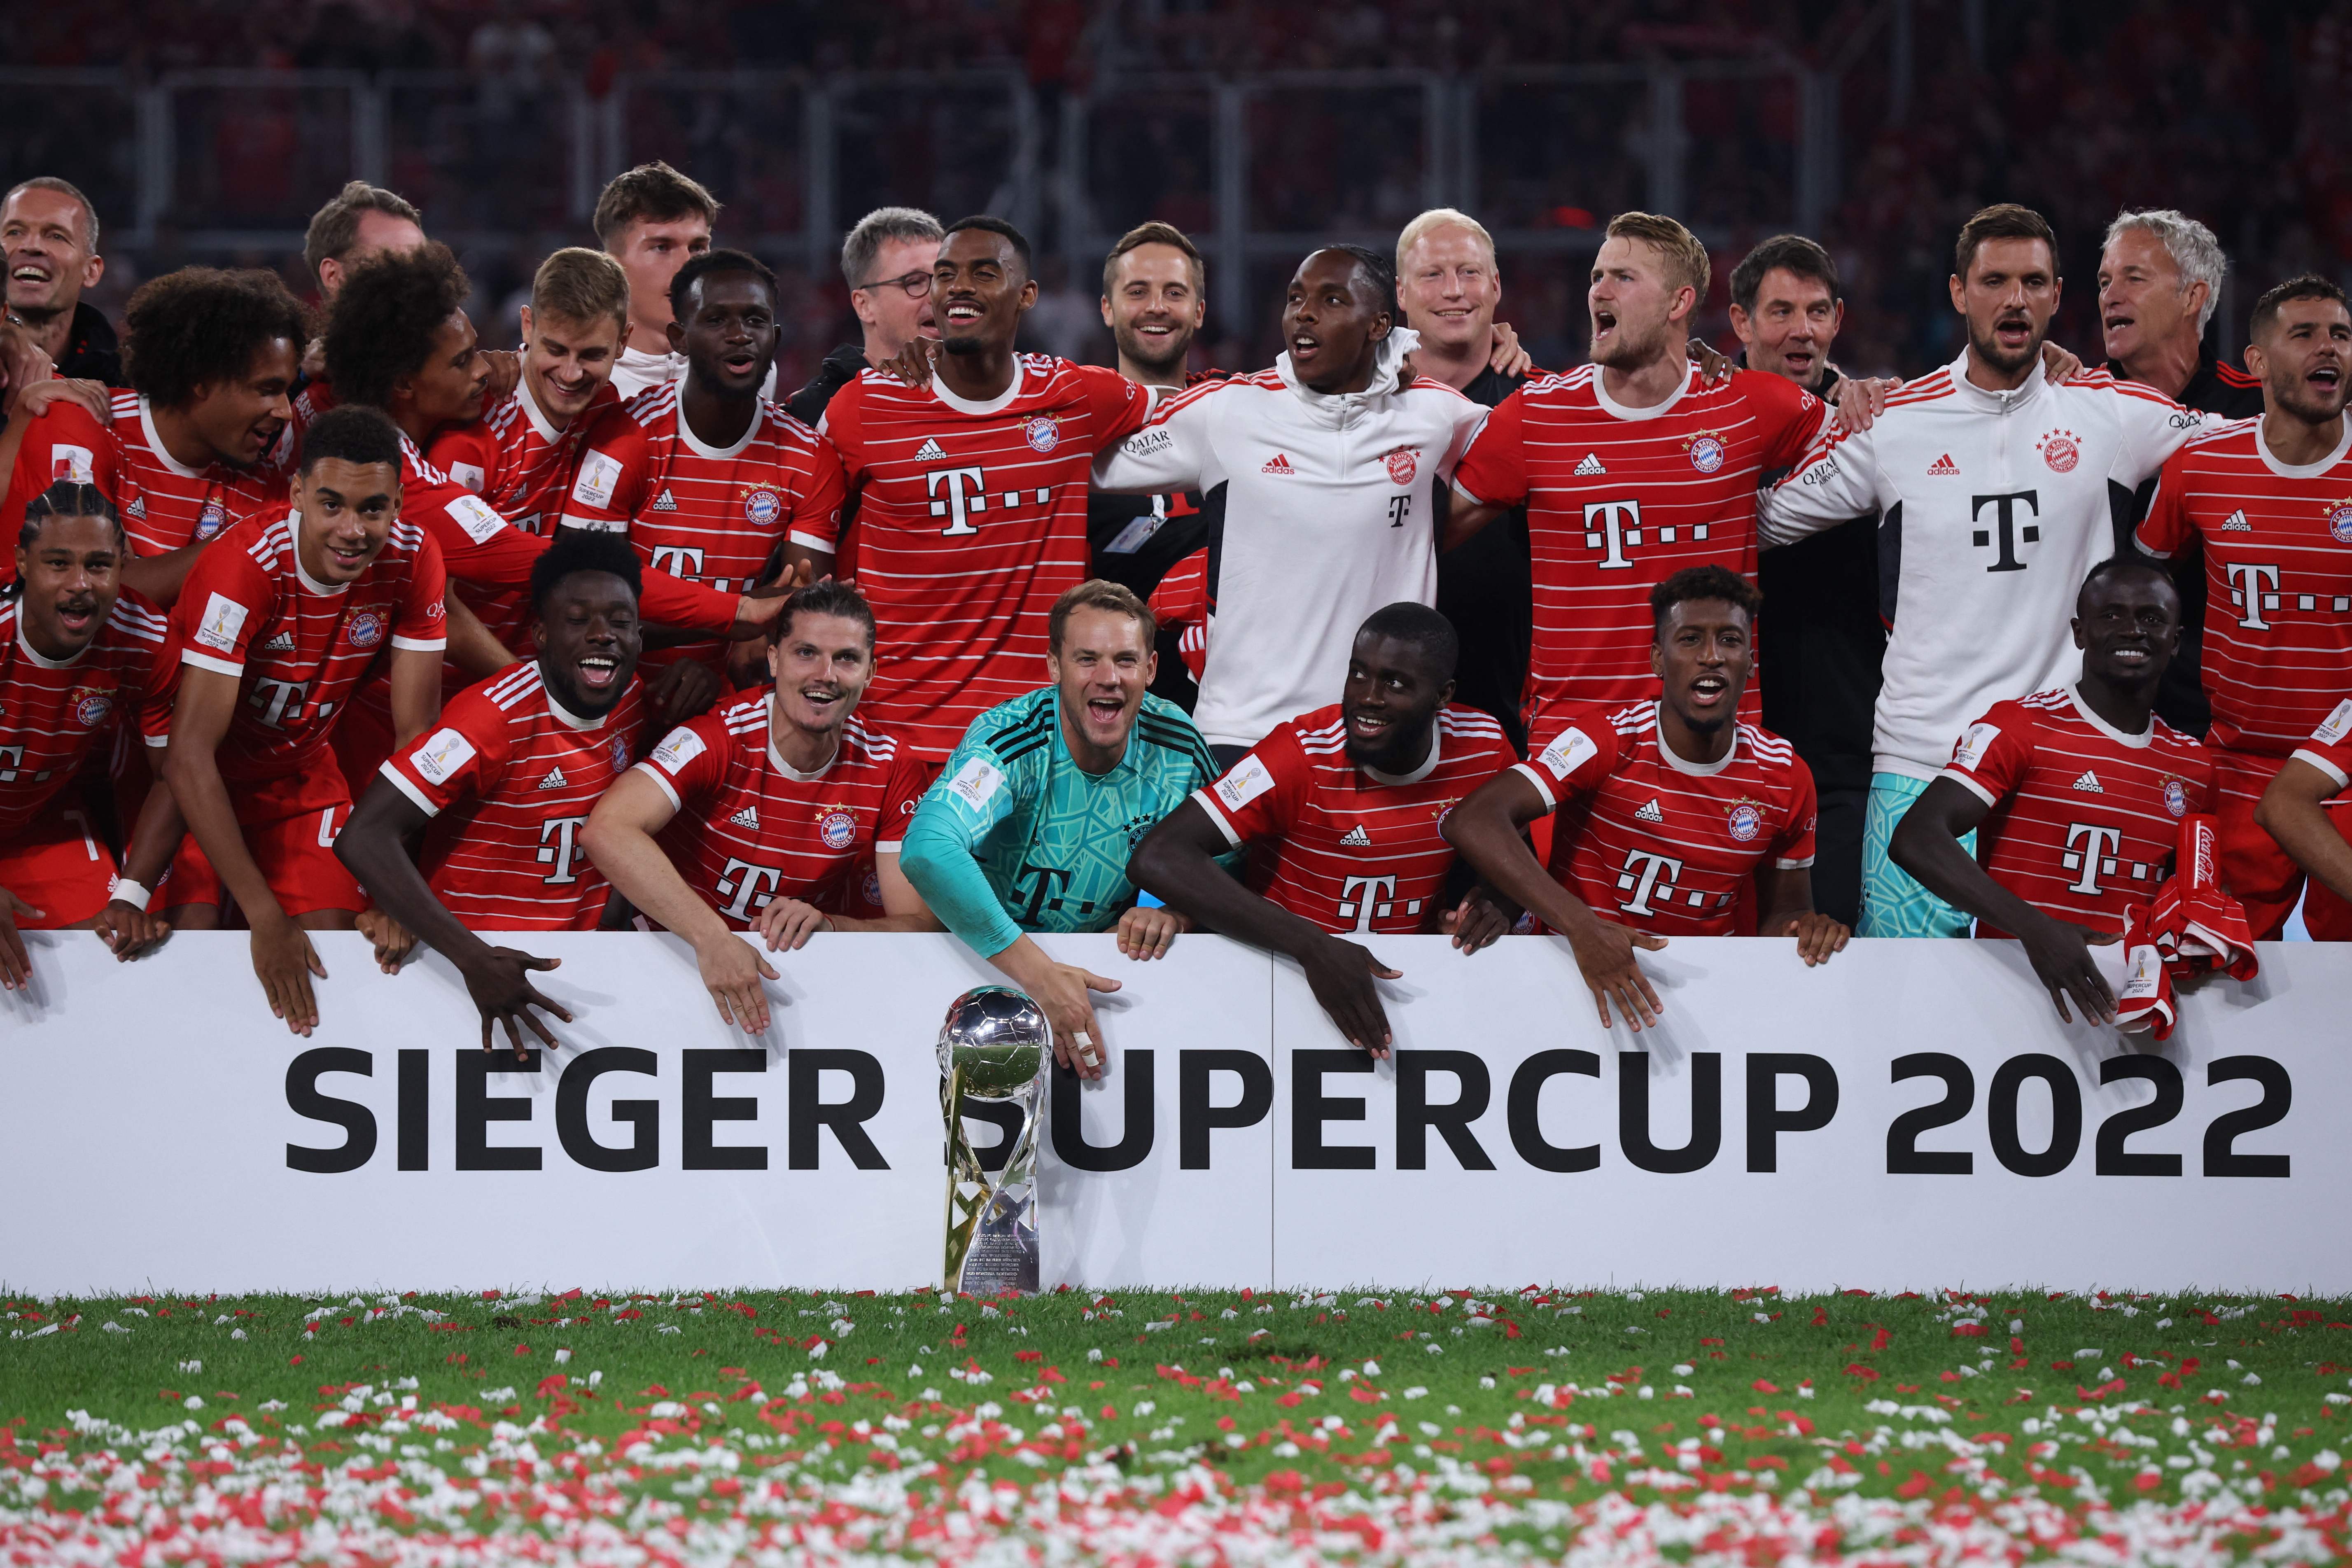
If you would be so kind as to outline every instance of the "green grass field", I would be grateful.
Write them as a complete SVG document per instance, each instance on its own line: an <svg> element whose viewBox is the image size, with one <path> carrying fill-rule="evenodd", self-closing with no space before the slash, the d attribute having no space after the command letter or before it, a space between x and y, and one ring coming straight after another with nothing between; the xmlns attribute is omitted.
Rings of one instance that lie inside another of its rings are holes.
<svg viewBox="0 0 2352 1568"><path fill-rule="evenodd" d="M982 1560L1015 1545L1076 1561L1256 1561L1238 1544L1261 1538L1307 1558L1449 1561L1552 1554L1635 1521L1651 1556L1870 1556L1917 1542L2009 1540L2025 1556L2128 1539L2136 1558L2326 1558L2341 1548L2348 1492L2339 1459L2352 1399L2352 1303L2282 1299L1733 1293L1387 1292L1134 1292L985 1301L926 1294L713 1293L9 1300L0 1354L0 1555L107 1560L134 1539L254 1559L383 1558L456 1539L497 1556L585 1553L647 1535L709 1561L770 1551Z"/></svg>

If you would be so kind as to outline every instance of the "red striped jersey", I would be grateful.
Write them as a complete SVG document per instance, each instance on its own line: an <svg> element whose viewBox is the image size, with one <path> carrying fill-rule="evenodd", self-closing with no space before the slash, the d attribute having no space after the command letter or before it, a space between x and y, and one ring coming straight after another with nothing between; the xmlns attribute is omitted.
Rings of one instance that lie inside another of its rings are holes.
<svg viewBox="0 0 2352 1568"><path fill-rule="evenodd" d="M2292 754L2334 778L2339 788L2352 786L2352 698L2340 700L2312 733Z"/></svg>
<svg viewBox="0 0 2352 1568"><path fill-rule="evenodd" d="M1762 472L1796 463L1829 419L1825 405L1782 377L1743 370L1709 387L1695 368L1675 396L1653 408L1627 408L1608 396L1597 365L1528 380L1494 409L1454 474L1454 485L1481 503L1528 507L1534 616L1526 708L1532 718L1566 705L1630 704L1654 691L1649 591L1678 569L1718 563L1753 581L1756 570L1755 489ZM1760 685L1751 679L1740 712L1751 720L1760 713Z"/></svg>
<svg viewBox="0 0 2352 1568"><path fill-rule="evenodd" d="M107 619L79 653L62 662L45 658L27 641L19 598L0 599L0 838L21 832L73 775L93 749L114 733L118 721L127 714L134 723L163 669L169 626L165 616L127 592L118 598Z"/></svg>
<svg viewBox="0 0 2352 1568"><path fill-rule="evenodd" d="M285 477L266 465L242 470L216 461L193 469L170 456L154 426L152 406L142 395L119 389L112 394L110 425L101 426L76 403L59 398L28 426L16 462L0 520L12 538L27 501L61 478L94 484L117 504L136 555L152 556L214 538L231 523L281 504L288 495ZM14 579L13 553L0 568L0 579Z"/></svg>
<svg viewBox="0 0 2352 1568"><path fill-rule="evenodd" d="M604 414L620 405L608 383L595 393L588 407L564 426L558 427L537 404L526 376L510 395L487 409L476 422L436 432L425 454L427 462L466 490L482 499L515 528L534 535L552 534L584 436ZM528 594L515 589L492 590L460 582L458 595L502 644L519 652L530 648Z"/></svg>
<svg viewBox="0 0 2352 1568"><path fill-rule="evenodd" d="M1978 858L1995 881L2032 906L2062 920L2120 936L2127 909L2155 897L2175 847L2181 816L2209 809L2215 771L2205 747L2151 716L2149 730L2135 736L2116 730L2090 710L2071 686L1996 704L1963 732L1943 773L1984 800L1992 810L1979 829ZM1979 936L2005 935L1979 922Z"/></svg>
<svg viewBox="0 0 2352 1568"><path fill-rule="evenodd" d="M634 678L616 705L599 720L569 713L546 689L537 660L513 667L460 693L443 709L438 725L384 763L381 773L433 819L423 863L429 885L446 908L470 930L593 930L600 920L610 890L605 877L587 858L578 838L592 809L609 784L631 764L648 718L641 683Z"/></svg>
<svg viewBox="0 0 2352 1568"><path fill-rule="evenodd" d="M1034 689L1046 655L1048 614L1058 595L1084 580L1089 561L1085 511L1095 455L1140 427L1151 407L1150 392L1108 369L1023 353L1005 394L985 404L964 401L938 382L911 388L887 373L867 370L835 395L821 426L841 455L848 484L858 495L853 545L855 579L876 611L884 658L862 704L870 715L928 761L943 762L979 713Z"/></svg>
<svg viewBox="0 0 2352 1568"><path fill-rule="evenodd" d="M1150 595L1149 604L1161 631L1173 630L1179 633L1179 655L1196 683L1204 669L1208 635L1215 617L1208 589L1208 550L1204 547L1183 557L1161 580Z"/></svg>
<svg viewBox="0 0 2352 1568"><path fill-rule="evenodd" d="M771 742L772 697L764 693L714 710L673 731L638 765L679 809L662 835L663 845L688 882L735 930L751 929L774 898L799 899L826 911L870 918L877 912L861 890L862 868L877 852L896 853L905 824L927 784L928 773L908 747L850 717L834 761L814 773L799 773L782 759Z"/></svg>
<svg viewBox="0 0 2352 1568"><path fill-rule="evenodd" d="M170 667L144 718L150 745L165 743L181 667L191 666L239 679L239 700L218 754L219 772L230 784L265 782L333 764L326 754L328 738L355 689L388 647L438 652L445 647L445 578L439 548L404 515L392 523L383 550L356 582L330 587L310 578L297 560L295 538L299 515L289 510L237 523L196 558L172 612Z"/></svg>
<svg viewBox="0 0 2352 1568"><path fill-rule="evenodd" d="M1780 869L1808 868L1814 858L1816 796L1811 771L1787 741L1758 725L1738 721L1731 750L1713 764L1688 763L1664 744L1654 700L1618 709L1584 708L1560 713L1554 729L1531 732L1532 759L1517 766L1557 811L1550 868L1554 877L1602 918L1666 935L1735 935L1741 885L1766 865Z"/></svg>
<svg viewBox="0 0 2352 1568"><path fill-rule="evenodd" d="M722 592L739 593L753 586L781 539L830 552L835 546L844 492L843 465L831 444L765 398L743 435L725 448L709 446L689 429L680 405L683 380L655 385L602 420L589 436L561 510L565 526L626 531L644 563ZM725 650L717 639L679 647L646 662L653 668L684 657L716 662Z"/></svg>
<svg viewBox="0 0 2352 1568"><path fill-rule="evenodd" d="M2140 548L2163 559L2201 540L2209 589L2200 675L2213 712L2208 742L2216 747L2284 757L2294 750L2333 707L2352 665L2352 426L2327 456L2308 466L2285 465L2268 449L2256 417L2194 436L2164 463L2149 513L2137 533Z"/></svg>
<svg viewBox="0 0 2352 1568"><path fill-rule="evenodd" d="M1346 755L1343 709L1338 703L1281 724L1215 783L1192 795L1235 847L1248 841L1272 840L1271 860L1258 868L1259 891L1272 902L1333 932L1406 933L1433 928L1444 883L1455 859L1439 827L1455 804L1517 759L1497 721L1476 710L1449 704L1438 713L1429 757L1410 774L1392 776L1358 766Z"/></svg>

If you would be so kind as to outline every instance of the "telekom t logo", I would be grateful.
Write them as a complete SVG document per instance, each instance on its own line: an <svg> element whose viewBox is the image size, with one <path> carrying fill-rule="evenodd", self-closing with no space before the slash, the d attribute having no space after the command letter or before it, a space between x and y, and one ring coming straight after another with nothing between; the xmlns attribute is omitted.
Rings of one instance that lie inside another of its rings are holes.
<svg viewBox="0 0 2352 1568"><path fill-rule="evenodd" d="M0 784L16 782L23 760L25 747L21 745L0 746Z"/></svg>
<svg viewBox="0 0 2352 1568"><path fill-rule="evenodd" d="M275 729L300 719L308 683L281 681L265 678L257 678L253 693L247 700L249 706L257 710L261 722ZM321 717L331 711L333 704L321 704L317 712Z"/></svg>
<svg viewBox="0 0 2352 1568"><path fill-rule="evenodd" d="M983 468L974 467L928 470L925 477L930 516L951 518L950 525L942 531L944 537L976 533L977 528L967 516L985 510Z"/></svg>
<svg viewBox="0 0 2352 1568"><path fill-rule="evenodd" d="M1994 544L1994 532L1998 532L1998 559L1986 571L2001 572L2026 570L2028 563L2017 558L2016 550L2020 544L2035 544L2040 540L2038 524L2020 521L2013 508L2020 500L2038 518L2038 490L2029 490L2008 494L1980 495L1971 497L1971 521L1980 520L1988 505L1994 507L1996 530L1975 529L1972 532L1972 544L1980 548Z"/></svg>
<svg viewBox="0 0 2352 1568"><path fill-rule="evenodd" d="M1352 918L1357 921L1351 929L1359 933L1370 933L1374 916L1387 916L1393 911L1393 898L1398 879L1396 873L1380 876L1351 876L1345 879L1338 912L1342 919Z"/></svg>
<svg viewBox="0 0 2352 1568"><path fill-rule="evenodd" d="M2120 845L2121 830L2116 827L2078 823L2069 825L2066 841L2068 853L2062 858L2062 865L2067 869L2080 870L2077 879L2068 885L2069 890L2088 895L2098 895L2102 890L2097 879L2104 858Z"/></svg>
<svg viewBox="0 0 2352 1568"><path fill-rule="evenodd" d="M1654 897L1670 904L1684 861L1654 852L1636 849L1629 852L1618 882L1619 890L1632 892L1632 899L1620 904L1622 912L1646 916L1656 912L1650 901Z"/></svg>
<svg viewBox="0 0 2352 1568"><path fill-rule="evenodd" d="M2241 626L2250 629L2269 629L2270 625L2263 617L2266 592L2274 601L2269 607L2275 608L2275 595L2281 571L2277 565L2233 563L2227 566L2227 574L2242 608Z"/></svg>
<svg viewBox="0 0 2352 1568"><path fill-rule="evenodd" d="M536 858L540 864L554 866L554 871L542 879L546 885L563 885L574 883L578 880L574 868L585 855L577 843L577 836L586 820L585 816L549 817L542 821Z"/></svg>
<svg viewBox="0 0 2352 1568"><path fill-rule="evenodd" d="M719 896L731 900L723 907L723 912L737 920L750 921L752 912L764 908L773 898L772 890L781 882L781 868L756 866L740 859L730 858L715 886Z"/></svg>
<svg viewBox="0 0 2352 1568"><path fill-rule="evenodd" d="M1641 515L1639 500L1631 499L1587 503L1583 509L1587 546L1605 550L1604 557L1599 563L1599 569L1626 569L1634 564L1622 553L1625 544L1640 545Z"/></svg>
<svg viewBox="0 0 2352 1568"><path fill-rule="evenodd" d="M652 553L652 564L655 569L678 577L698 578L701 573L706 553L702 548L664 545L656 547Z"/></svg>

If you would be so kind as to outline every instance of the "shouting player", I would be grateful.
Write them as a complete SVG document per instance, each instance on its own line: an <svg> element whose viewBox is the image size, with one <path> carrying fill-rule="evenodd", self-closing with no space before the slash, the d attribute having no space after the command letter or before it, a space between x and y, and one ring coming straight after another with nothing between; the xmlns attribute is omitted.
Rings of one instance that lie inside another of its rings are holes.
<svg viewBox="0 0 2352 1568"><path fill-rule="evenodd" d="M17 989L29 983L28 959L17 931L103 925L116 878L116 863L70 788L83 762L113 735L124 714L135 719L158 675L167 628L163 619L121 592L121 570L129 554L127 538L111 503L93 486L62 479L31 500L16 543L14 587L0 598L0 988ZM162 934L145 917L145 889L132 886L121 894L130 905L108 932L119 952Z"/></svg>
<svg viewBox="0 0 2352 1568"><path fill-rule="evenodd" d="M1342 1036L1376 1057L1387 1056L1391 1036L1372 980L1400 977L1351 937L1429 931L1451 933L1456 946L1474 952L1507 931L1515 917L1482 887L1455 889L1455 855L1440 828L1452 807L1517 758L1495 718L1453 701L1458 645L1453 626L1433 608L1407 601L1378 609L1357 632L1339 702L1282 724L1213 785L1198 791L1148 836L1130 861L1130 879L1202 926L1295 959ZM1215 859L1248 843L1265 843L1272 852L1258 892L1242 886Z"/></svg>
<svg viewBox="0 0 2352 1568"><path fill-rule="evenodd" d="M1088 476L1095 456L1142 425L1150 394L1108 369L1013 352L1020 321L1037 297L1028 240L1003 219L976 216L950 226L933 268L932 310L942 335L933 374L918 385L885 371L866 371L834 396L821 427L839 451L856 503L855 578L873 605L888 658L868 694L869 714L917 756L936 769L982 712L1029 690L1047 653L1047 617L1058 596L1085 579Z"/></svg>
<svg viewBox="0 0 2352 1568"><path fill-rule="evenodd" d="M1397 323L1394 272L1388 258L1360 247L1332 247L1307 255L1290 280L1282 319L1286 348L1273 371L1203 384L1161 405L1142 431L1105 453L1095 466L1095 484L1113 491L1225 490L1224 519L1213 591L1219 629L1209 644L1196 719L1222 760L1234 759L1288 719L1319 705L1344 681L1353 639L1367 614L1391 602L1431 603L1436 584L1434 531L1427 515L1432 480L1447 479L1486 411L1443 383L1406 375L1402 363L1420 340Z"/></svg>
<svg viewBox="0 0 2352 1568"><path fill-rule="evenodd" d="M688 362L684 377L657 385L603 419L590 435L562 515L566 528L625 531L644 563L725 594L774 580L780 565L802 584L829 574L844 489L840 459L830 444L762 396L760 389L772 364L778 332L775 278L762 263L738 250L713 250L689 259L675 275L669 337ZM651 670L689 658L716 668L726 661L726 644L709 637L646 661ZM734 685L757 685L765 671L756 648L739 649Z"/></svg>
<svg viewBox="0 0 2352 1568"><path fill-rule="evenodd" d="M560 963L483 942L476 931L591 930L603 919L611 889L581 845L580 835L597 799L639 752L649 714L637 679L639 563L625 542L606 535L577 533L561 537L533 567L531 597L536 659L494 676L450 701L434 728L387 761L336 843L337 855L383 909L454 963L482 1015L484 1047L499 1023L519 1053L526 1025L552 1048L560 1043L530 1009L543 1008L569 1023L570 1013L532 988L528 973ZM426 846L422 873L403 847L421 835Z"/></svg>
<svg viewBox="0 0 2352 1568"><path fill-rule="evenodd" d="M2246 363L2263 381L2266 410L2260 419L2231 423L2193 438L2165 464L2149 516L2137 531L2139 548L2162 560L2202 551L2207 591L2201 677L2212 720L2207 738L2216 773L2221 884L2242 905L2256 940L2276 940L2305 889L2299 863L2253 820L2254 809L2284 761L2304 747L2342 692L2352 659L2352 428L2345 411L2352 388L2352 313L2335 282L2306 274L2262 295L2252 312ZM2352 940L2352 915L2322 889L2305 911L2313 935Z"/></svg>
<svg viewBox="0 0 2352 1568"><path fill-rule="evenodd" d="M2162 673L2179 638L2179 597L2162 567L2125 555L2095 565L2081 586L2071 627L2081 656L2079 679L2069 686L1993 705L1960 736L1947 769L1927 786L1895 828L1889 852L1897 864L1939 897L1977 918L1979 936L2017 938L2065 1020L2070 996L2086 1022L2106 1023L2115 1016L2115 996L2085 945L2121 937L2128 907L2151 901L2164 879L2184 815L2207 810L2215 771L2201 744L2171 730L2154 711ZM1958 841L1981 825L1981 841L1972 857Z"/></svg>
<svg viewBox="0 0 2352 1568"><path fill-rule="evenodd" d="M146 711L148 744L167 747L162 773L170 789L152 794L134 840L134 855L150 840L152 819L175 808L208 863L214 886L181 884L196 868L184 860L174 869L171 896L175 925L205 929L221 924L224 896L234 899L250 928L254 964L274 1014L303 1036L318 1022L310 978L327 974L305 931L352 929L366 901L331 848L352 805L328 742L363 674L387 655L394 739L403 743L428 729L438 709L446 586L439 551L424 530L402 517L403 437L377 411L348 405L321 416L307 433L291 509L237 523L198 559L172 617L171 682Z"/></svg>
<svg viewBox="0 0 2352 1568"><path fill-rule="evenodd" d="M1845 947L1849 928L1811 908L1810 887L1816 812L1811 774L1786 741L1738 718L1753 669L1757 594L1742 574L1718 564L1681 569L1652 591L1654 699L1632 707L1568 710L1537 754L1483 786L1444 820L1444 836L1493 887L1566 937L1608 1028L1612 999L1633 1030L1655 1022L1662 1006L1633 951L1664 947L1668 935L1736 935L1743 885L1753 882L1762 936L1791 936L1809 967ZM1549 874L1521 833L1528 823L1558 812Z"/></svg>
<svg viewBox="0 0 2352 1568"><path fill-rule="evenodd" d="M774 690L730 703L672 732L609 790L592 813L582 840L594 864L646 919L688 941L721 1017L752 1035L765 1031L770 1012L760 982L778 974L737 932L758 933L771 952L799 949L814 931L936 930L936 925L898 868L901 835L923 787L924 773L900 741L867 727L856 712L875 672L876 619L856 589L828 578L788 595L769 656Z"/></svg>
<svg viewBox="0 0 2352 1568"><path fill-rule="evenodd" d="M1952 308L1966 320L1968 343L1954 363L1902 388L1873 428L1829 435L1760 504L1765 544L1780 546L1868 513L1880 515L1882 615L1892 626L1875 715L1872 786L1864 829L1863 935L1964 935L1969 915L1932 897L1886 857L1893 826L1947 763L1952 738L1993 701L2063 684L2074 662L2064 629L2077 584L2116 547L2110 491L2130 492L2154 475L2204 418L2148 388L2097 372L2051 381L2042 350L2062 292L2053 233L2040 214L2005 204L1980 210L1960 228L1948 287Z"/></svg>
<svg viewBox="0 0 2352 1568"><path fill-rule="evenodd" d="M1025 933L1118 931L1121 950L1133 959L1157 957L1184 924L1171 910L1137 906L1128 867L1137 842L1217 773L1207 745L1181 710L1148 693L1153 674L1153 617L1130 591L1107 581L1089 581L1062 595L1049 613L1047 670L1052 683L992 709L974 721L906 831L902 857L904 873L946 926L1039 1002L1052 1023L1056 1059L1087 1079L1102 1074L1102 1036L1086 993L1118 990L1119 983L1053 960Z"/></svg>

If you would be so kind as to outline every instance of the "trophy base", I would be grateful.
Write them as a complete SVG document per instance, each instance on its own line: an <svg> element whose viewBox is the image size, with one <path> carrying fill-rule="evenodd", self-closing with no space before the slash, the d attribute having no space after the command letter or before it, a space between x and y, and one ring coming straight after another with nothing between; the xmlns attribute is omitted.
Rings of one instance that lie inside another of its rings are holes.
<svg viewBox="0 0 2352 1568"><path fill-rule="evenodd" d="M1036 1199L1034 1192L1018 1201L1001 1194L979 1218L960 1272L960 1289L973 1295L997 1295L1007 1291L1034 1295L1040 1290L1040 1252L1034 1212Z"/></svg>

